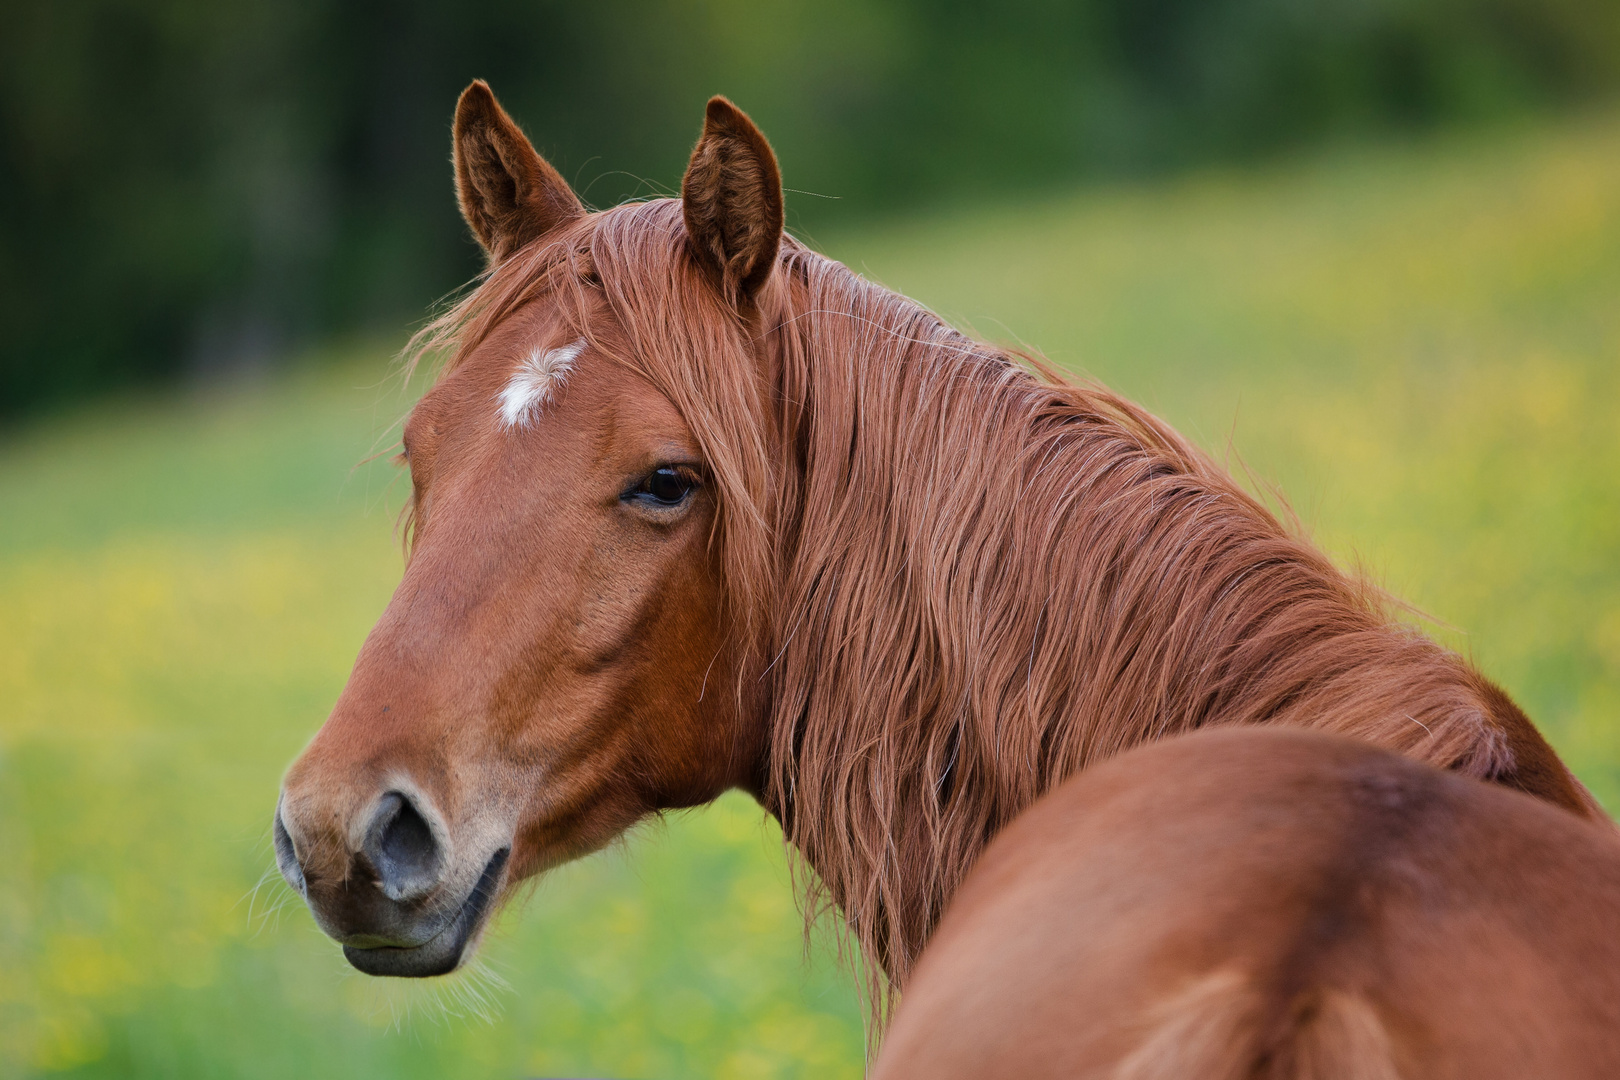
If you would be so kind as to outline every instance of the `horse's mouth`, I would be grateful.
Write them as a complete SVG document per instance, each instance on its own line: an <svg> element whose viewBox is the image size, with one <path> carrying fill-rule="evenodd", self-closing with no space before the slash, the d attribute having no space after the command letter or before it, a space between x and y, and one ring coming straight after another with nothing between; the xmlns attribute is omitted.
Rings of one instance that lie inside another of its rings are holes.
<svg viewBox="0 0 1620 1080"><path fill-rule="evenodd" d="M372 947L343 945L344 956L353 967L368 975L422 978L448 974L459 966L469 943L480 928L498 891L501 876L510 854L510 848L500 848L490 859L459 911L441 931L424 943L411 947L384 946Z"/></svg>

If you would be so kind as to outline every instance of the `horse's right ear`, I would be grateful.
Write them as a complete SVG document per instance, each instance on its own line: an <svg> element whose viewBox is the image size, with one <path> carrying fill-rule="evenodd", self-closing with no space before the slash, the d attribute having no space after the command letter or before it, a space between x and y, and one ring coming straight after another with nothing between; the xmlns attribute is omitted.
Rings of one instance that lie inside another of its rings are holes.
<svg viewBox="0 0 1620 1080"><path fill-rule="evenodd" d="M750 302L768 278L775 263L784 225L783 196L777 160L763 134L741 110L723 97L717 95L708 102L703 132L694 150L681 188L684 218L691 250L718 279L722 290L733 303Z"/></svg>
<svg viewBox="0 0 1620 1080"><path fill-rule="evenodd" d="M501 107L486 83L475 79L459 97L453 128L453 151L458 196L463 216L493 263L498 264L532 240L583 215L584 207L560 174L537 153L527 138Z"/></svg>

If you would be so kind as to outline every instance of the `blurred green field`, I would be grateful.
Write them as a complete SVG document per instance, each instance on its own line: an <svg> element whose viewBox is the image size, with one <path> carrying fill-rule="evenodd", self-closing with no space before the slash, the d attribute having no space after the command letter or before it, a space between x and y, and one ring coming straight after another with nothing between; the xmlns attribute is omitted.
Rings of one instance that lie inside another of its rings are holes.
<svg viewBox="0 0 1620 1080"><path fill-rule="evenodd" d="M557 872L497 924L482 972L438 986L385 984L353 974L276 879L258 884L271 863L267 827L280 771L323 718L401 569L391 525L401 494L386 463L359 467L403 406L379 350L353 349L260 386L106 405L9 434L0 453L0 1075L163 1076L859 1076L864 1048L852 984L822 947L806 963L777 831L742 797L641 830L625 847ZM962 208L855 235L818 236L828 251L989 337L1020 341L1137 397L1262 480L1279 482L1319 540L1440 621L1434 632L1473 655L1518 697L1607 805L1620 808L1620 115L1479 139L1342 151L1259 172L1228 172L999 208Z"/></svg>

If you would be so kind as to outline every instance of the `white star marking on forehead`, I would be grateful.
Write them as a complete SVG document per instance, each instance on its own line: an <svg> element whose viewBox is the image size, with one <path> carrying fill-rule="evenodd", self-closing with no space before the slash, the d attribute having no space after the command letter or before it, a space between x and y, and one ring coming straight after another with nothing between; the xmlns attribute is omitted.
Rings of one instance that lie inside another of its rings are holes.
<svg viewBox="0 0 1620 1080"><path fill-rule="evenodd" d="M568 345L543 352L537 347L520 363L503 390L497 395L499 421L508 429L525 427L549 400L553 387L562 385L571 371L574 362L587 343L581 339Z"/></svg>

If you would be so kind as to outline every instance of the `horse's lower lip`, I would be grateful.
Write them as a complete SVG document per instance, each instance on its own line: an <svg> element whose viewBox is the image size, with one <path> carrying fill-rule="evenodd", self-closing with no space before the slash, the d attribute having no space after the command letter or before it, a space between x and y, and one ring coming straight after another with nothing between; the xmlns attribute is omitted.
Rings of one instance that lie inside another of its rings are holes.
<svg viewBox="0 0 1620 1080"><path fill-rule="evenodd" d="M510 848L503 848L494 853L455 918L430 940L410 948L385 946L365 948L349 945L342 947L345 957L353 967L368 975L406 977L430 977L449 973L459 965L468 943L481 924L498 890L499 880L510 853Z"/></svg>

